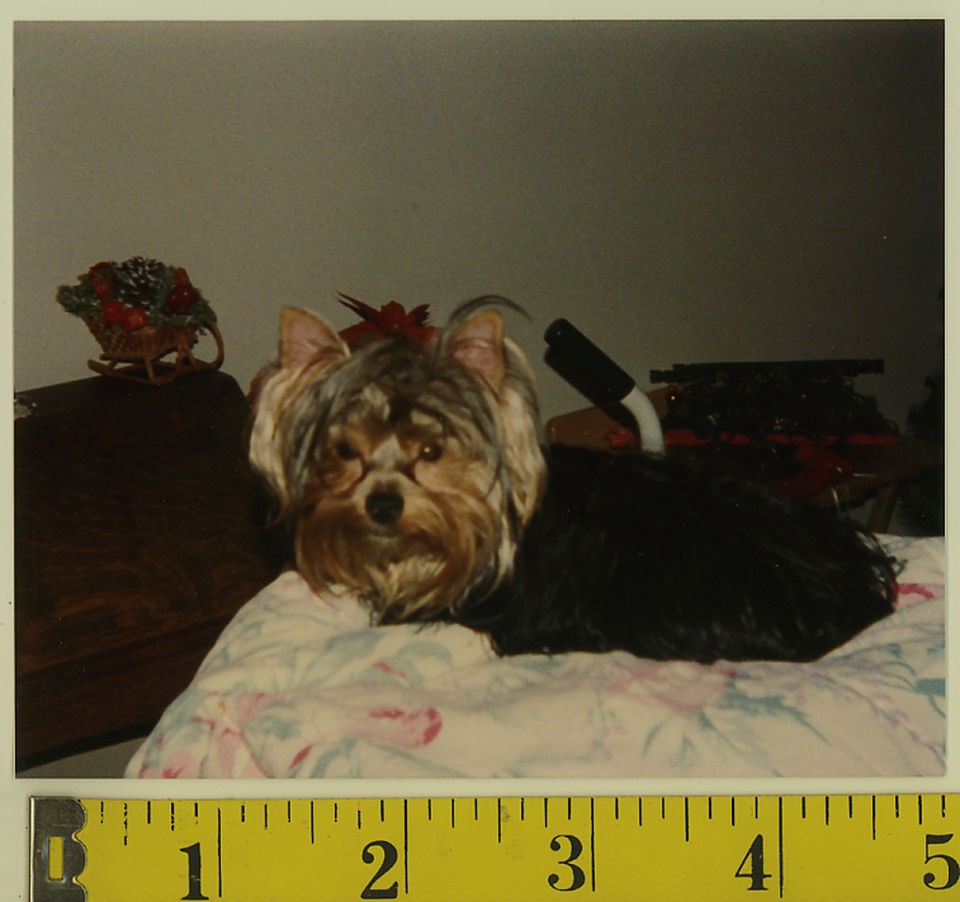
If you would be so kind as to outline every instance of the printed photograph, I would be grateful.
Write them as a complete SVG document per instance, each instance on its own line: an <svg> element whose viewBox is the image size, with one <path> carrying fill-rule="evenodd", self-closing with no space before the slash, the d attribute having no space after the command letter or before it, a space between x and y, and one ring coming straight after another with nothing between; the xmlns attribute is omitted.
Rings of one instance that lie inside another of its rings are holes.
<svg viewBox="0 0 960 902"><path fill-rule="evenodd" d="M13 28L14 601L16 778L625 778L936 777L945 774L946 721L944 487L944 21L933 19L762 21L18 21Z"/></svg>

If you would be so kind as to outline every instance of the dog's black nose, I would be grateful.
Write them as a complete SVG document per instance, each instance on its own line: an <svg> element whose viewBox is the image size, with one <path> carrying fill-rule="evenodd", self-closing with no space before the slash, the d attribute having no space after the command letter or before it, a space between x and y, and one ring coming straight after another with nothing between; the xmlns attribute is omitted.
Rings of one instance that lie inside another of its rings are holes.
<svg viewBox="0 0 960 902"><path fill-rule="evenodd" d="M365 505L368 514L377 524L386 525L394 523L400 516L403 510L404 502L403 496L398 493L389 491L372 492L367 498Z"/></svg>

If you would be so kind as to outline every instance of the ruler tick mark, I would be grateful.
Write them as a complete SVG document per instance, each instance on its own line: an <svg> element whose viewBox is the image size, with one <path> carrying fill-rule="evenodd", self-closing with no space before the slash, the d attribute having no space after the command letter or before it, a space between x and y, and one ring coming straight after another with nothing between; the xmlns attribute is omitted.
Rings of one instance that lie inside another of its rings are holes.
<svg viewBox="0 0 960 902"><path fill-rule="evenodd" d="M404 798L402 807L403 827L404 883L404 892L409 895L409 864L408 847L408 801Z"/></svg>
<svg viewBox="0 0 960 902"><path fill-rule="evenodd" d="M590 827L590 856L591 878L591 891L596 893L596 856L595 833L595 807L594 798L591 796L589 805Z"/></svg>
<svg viewBox="0 0 960 902"><path fill-rule="evenodd" d="M223 898L223 875L222 842L222 811L219 805L217 808L217 858L218 880L218 897Z"/></svg>
<svg viewBox="0 0 960 902"><path fill-rule="evenodd" d="M778 877L779 898L782 899L784 890L784 852L783 829L783 798L781 795L778 799Z"/></svg>

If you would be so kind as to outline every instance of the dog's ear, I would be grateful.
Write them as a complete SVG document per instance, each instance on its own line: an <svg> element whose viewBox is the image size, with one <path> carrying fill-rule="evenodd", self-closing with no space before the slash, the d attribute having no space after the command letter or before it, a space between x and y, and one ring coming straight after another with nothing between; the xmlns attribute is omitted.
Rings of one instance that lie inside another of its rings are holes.
<svg viewBox="0 0 960 902"><path fill-rule="evenodd" d="M286 370L298 370L310 364L326 365L349 356L349 348L324 320L309 311L288 306L281 311L279 359L282 368Z"/></svg>
<svg viewBox="0 0 960 902"><path fill-rule="evenodd" d="M506 488L513 506L514 514L520 523L525 523L533 513L545 485L545 466L542 450L542 436L532 371L523 353L505 334L503 317L498 310L483 309L454 322L443 335L441 354L465 367L491 387L495 397L495 404L500 433L499 442Z"/></svg>
<svg viewBox="0 0 960 902"><path fill-rule="evenodd" d="M497 310L482 310L451 327L450 333L445 336L444 352L452 359L482 378L497 392L502 388L506 371L506 353L504 343L504 327L502 315Z"/></svg>

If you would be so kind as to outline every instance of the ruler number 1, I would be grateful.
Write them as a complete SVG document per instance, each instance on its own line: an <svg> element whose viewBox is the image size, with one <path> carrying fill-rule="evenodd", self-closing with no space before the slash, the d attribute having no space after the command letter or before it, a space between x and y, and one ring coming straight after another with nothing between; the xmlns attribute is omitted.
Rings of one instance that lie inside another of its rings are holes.
<svg viewBox="0 0 960 902"><path fill-rule="evenodd" d="M181 899L190 902L209 899L201 891L201 854L200 843L198 842L183 848L179 850L187 855L188 863L188 893Z"/></svg>

